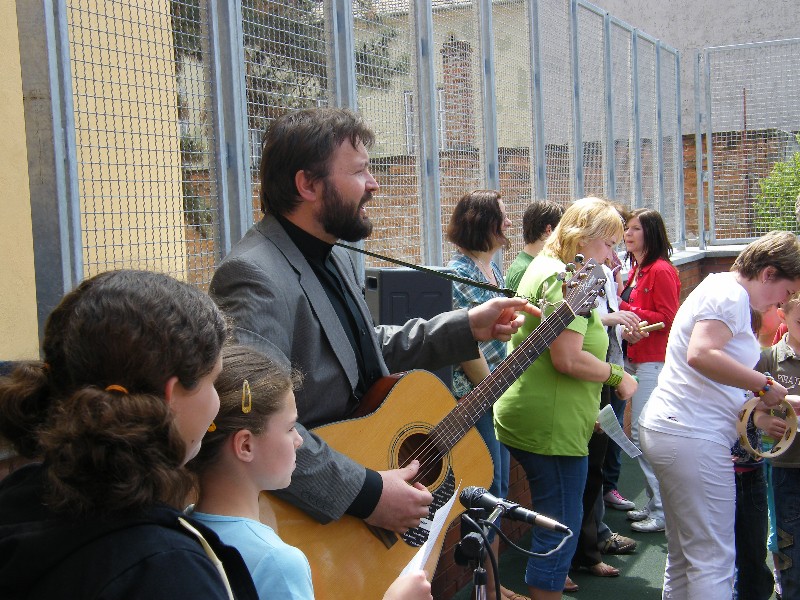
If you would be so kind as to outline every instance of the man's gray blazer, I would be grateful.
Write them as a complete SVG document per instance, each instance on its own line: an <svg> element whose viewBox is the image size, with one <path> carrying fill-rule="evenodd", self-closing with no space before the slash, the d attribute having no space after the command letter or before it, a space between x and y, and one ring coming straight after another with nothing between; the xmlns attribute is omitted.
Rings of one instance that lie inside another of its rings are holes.
<svg viewBox="0 0 800 600"><path fill-rule="evenodd" d="M353 411L352 393L358 381L358 369L355 355L333 307L310 265L276 219L268 215L250 229L219 266L212 279L209 293L233 321L237 342L257 349L284 361L288 358L293 366L303 372L304 382L296 397L301 434L305 442L298 451L296 468L291 486L278 494L323 523L341 517L361 489L365 476L365 468L332 449L306 429L344 419ZM381 367L384 375L418 368L434 369L478 357L477 346L472 336L465 309L442 314L430 320L414 319L402 326L376 326L372 338L382 362ZM372 321L352 259L347 251L334 246L331 258L356 301L366 322Z"/></svg>

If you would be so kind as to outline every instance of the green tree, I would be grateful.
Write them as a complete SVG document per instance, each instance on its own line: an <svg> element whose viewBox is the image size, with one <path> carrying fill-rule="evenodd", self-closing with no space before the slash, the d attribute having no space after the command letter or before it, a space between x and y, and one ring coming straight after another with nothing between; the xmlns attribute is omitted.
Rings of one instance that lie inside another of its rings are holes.
<svg viewBox="0 0 800 600"><path fill-rule="evenodd" d="M793 231L797 233L800 228L795 214L796 202L800 193L800 152L794 152L790 159L776 163L770 174L759 182L760 190L754 203L755 219L753 224L758 236L773 230ZM796 138L800 144L800 135Z"/></svg>

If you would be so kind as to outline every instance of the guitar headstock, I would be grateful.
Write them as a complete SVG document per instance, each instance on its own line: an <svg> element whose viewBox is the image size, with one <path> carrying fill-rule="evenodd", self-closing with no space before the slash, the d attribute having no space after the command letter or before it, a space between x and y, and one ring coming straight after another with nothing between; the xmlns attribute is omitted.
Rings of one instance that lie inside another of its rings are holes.
<svg viewBox="0 0 800 600"><path fill-rule="evenodd" d="M573 263L567 264L567 271L564 275L563 293L564 301L575 315L586 316L595 305L597 296L604 294L606 279L606 274L601 265L597 264L594 259L590 259L577 270L577 266ZM583 263L583 255L576 255L576 263ZM569 279L566 278L569 273Z"/></svg>

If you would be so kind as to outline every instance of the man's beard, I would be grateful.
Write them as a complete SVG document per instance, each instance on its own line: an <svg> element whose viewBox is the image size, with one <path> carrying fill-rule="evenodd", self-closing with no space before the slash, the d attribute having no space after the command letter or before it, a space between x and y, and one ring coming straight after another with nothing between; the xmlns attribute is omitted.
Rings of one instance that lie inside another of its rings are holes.
<svg viewBox="0 0 800 600"><path fill-rule="evenodd" d="M350 242L355 242L366 238L371 234L373 225L369 218L359 216L362 205L373 198L371 192L366 192L359 203L355 208L348 205L333 185L325 178L323 192L324 196L320 216L320 221L325 231L339 239Z"/></svg>

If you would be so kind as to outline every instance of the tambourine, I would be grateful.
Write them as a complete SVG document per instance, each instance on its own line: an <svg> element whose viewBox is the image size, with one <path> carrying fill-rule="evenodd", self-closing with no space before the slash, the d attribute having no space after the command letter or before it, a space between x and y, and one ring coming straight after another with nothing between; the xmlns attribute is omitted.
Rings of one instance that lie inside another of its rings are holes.
<svg viewBox="0 0 800 600"><path fill-rule="evenodd" d="M754 397L747 401L743 406L738 415L737 430L740 444L745 450L755 457L774 458L782 454L790 447L796 436L798 420L795 412L791 404L785 400L781 400L780 406L786 410L786 414L785 419L787 428L783 436L777 440L771 449L763 452L753 448L748 439L746 431L748 422L753 412L761 401L761 397Z"/></svg>

